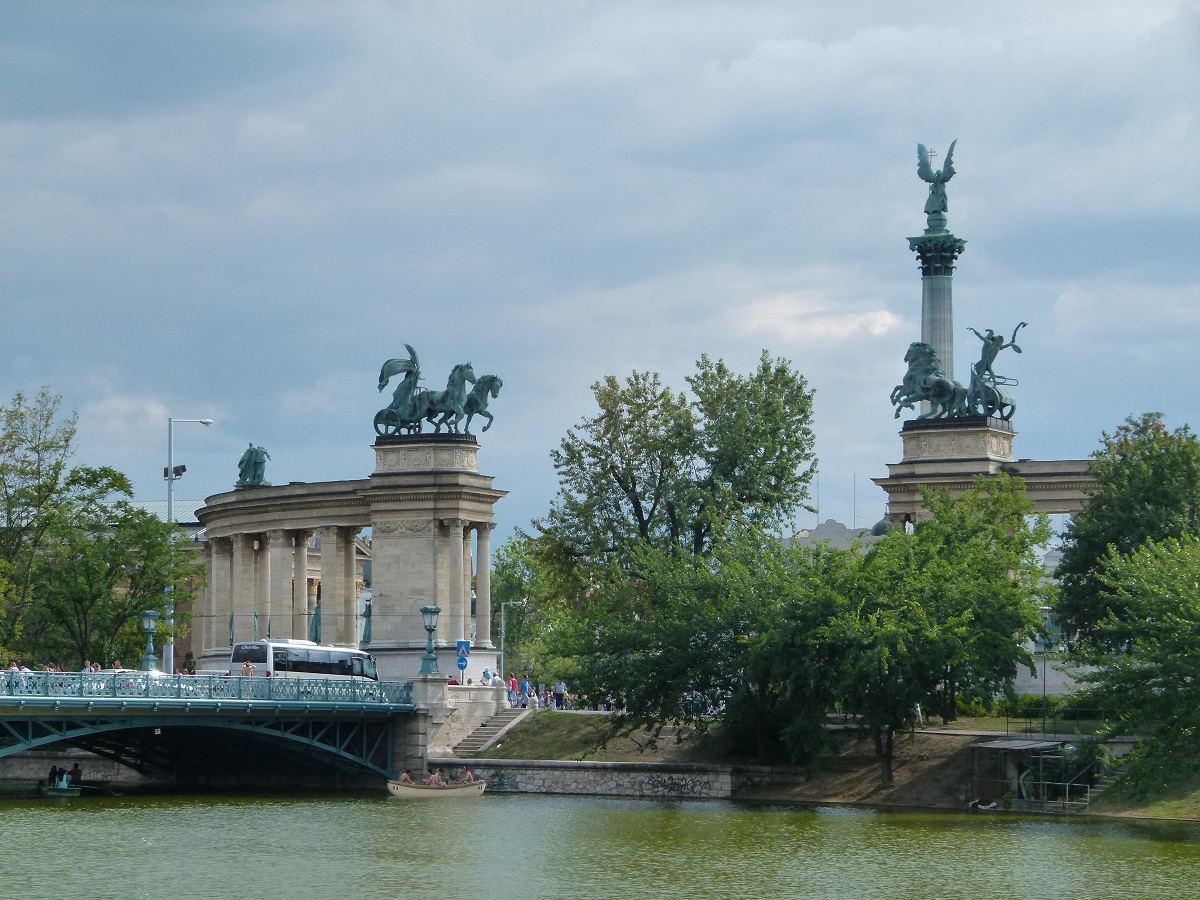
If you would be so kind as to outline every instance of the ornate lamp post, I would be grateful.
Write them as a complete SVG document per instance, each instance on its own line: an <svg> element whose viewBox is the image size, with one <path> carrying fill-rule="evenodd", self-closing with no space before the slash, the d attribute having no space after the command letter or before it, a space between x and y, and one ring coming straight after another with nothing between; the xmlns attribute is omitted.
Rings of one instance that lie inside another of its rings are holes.
<svg viewBox="0 0 1200 900"><path fill-rule="evenodd" d="M213 419L177 419L168 417L168 464L164 472L167 483L167 515L168 525L172 528L170 539L173 546L175 521L173 511L173 482L184 474L186 467L181 465L176 467L173 462L173 427L176 422L201 424L207 427L213 424ZM170 674L174 674L174 652L173 619L174 607L172 595L174 585L168 585L166 589L167 597L167 619L168 631L163 650L163 670Z"/></svg>
<svg viewBox="0 0 1200 900"><path fill-rule="evenodd" d="M426 652L423 658L419 675L435 675L439 673L436 655L434 651L434 633L436 629L440 608L436 606L426 606L421 608L422 619L427 633L427 643Z"/></svg>
<svg viewBox="0 0 1200 900"><path fill-rule="evenodd" d="M154 671L157 667L157 659L154 652L153 637L160 615L158 611L147 610L140 613L140 623L147 640L144 654L141 661L141 671Z"/></svg>

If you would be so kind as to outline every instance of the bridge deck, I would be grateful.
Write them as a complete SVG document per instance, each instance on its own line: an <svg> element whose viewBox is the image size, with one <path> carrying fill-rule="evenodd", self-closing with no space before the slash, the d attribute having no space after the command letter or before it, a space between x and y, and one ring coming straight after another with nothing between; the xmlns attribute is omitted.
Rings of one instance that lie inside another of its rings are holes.
<svg viewBox="0 0 1200 900"><path fill-rule="evenodd" d="M365 679L167 675L148 672L88 673L22 672L7 671L0 675L0 707L24 709L35 707L139 708L227 708L232 701L256 707L271 707L301 710L355 709L361 712L392 713L412 710L411 682L377 682Z"/></svg>

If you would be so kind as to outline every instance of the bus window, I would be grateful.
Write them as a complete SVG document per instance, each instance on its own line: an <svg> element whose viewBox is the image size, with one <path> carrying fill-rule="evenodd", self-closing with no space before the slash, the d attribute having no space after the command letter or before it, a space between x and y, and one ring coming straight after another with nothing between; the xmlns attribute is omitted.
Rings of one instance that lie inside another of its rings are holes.
<svg viewBox="0 0 1200 900"><path fill-rule="evenodd" d="M308 650L307 653L309 660L308 672L312 674L326 675L331 674L332 670L330 659L330 650Z"/></svg>
<svg viewBox="0 0 1200 900"><path fill-rule="evenodd" d="M267 662L267 645L260 643L245 643L235 645L232 654L232 663L237 664L248 662L256 664L262 664Z"/></svg>
<svg viewBox="0 0 1200 900"><path fill-rule="evenodd" d="M373 656L367 656L362 660L364 677L374 680L378 680L376 661Z"/></svg>
<svg viewBox="0 0 1200 900"><path fill-rule="evenodd" d="M289 669L289 662L287 649L275 647L273 655L273 668L276 673L287 672Z"/></svg>
<svg viewBox="0 0 1200 900"><path fill-rule="evenodd" d="M309 670L308 651L304 649L290 648L286 649L288 663L287 670L292 673L301 674L307 674Z"/></svg>
<svg viewBox="0 0 1200 900"><path fill-rule="evenodd" d="M335 651L331 653L331 667L329 671L330 675L343 676L348 676L352 675L351 655L347 652L337 652Z"/></svg>

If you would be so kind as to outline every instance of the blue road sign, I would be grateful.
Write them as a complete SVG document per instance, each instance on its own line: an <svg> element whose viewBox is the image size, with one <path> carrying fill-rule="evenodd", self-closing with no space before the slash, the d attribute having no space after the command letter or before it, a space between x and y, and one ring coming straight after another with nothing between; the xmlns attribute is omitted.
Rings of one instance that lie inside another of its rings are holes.
<svg viewBox="0 0 1200 900"><path fill-rule="evenodd" d="M468 663L468 660L466 656L459 655L457 659L457 666L460 671L464 671L467 667Z"/></svg>
<svg viewBox="0 0 1200 900"><path fill-rule="evenodd" d="M471 649L471 642L468 640L457 640L457 655L460 657L465 657L470 655Z"/></svg>

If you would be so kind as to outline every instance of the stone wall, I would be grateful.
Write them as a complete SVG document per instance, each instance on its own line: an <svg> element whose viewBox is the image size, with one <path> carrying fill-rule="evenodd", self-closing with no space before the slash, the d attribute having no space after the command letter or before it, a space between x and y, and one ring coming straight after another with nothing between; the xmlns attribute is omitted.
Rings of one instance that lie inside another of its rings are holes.
<svg viewBox="0 0 1200 900"><path fill-rule="evenodd" d="M676 764L493 760L463 760L452 758L430 758L429 765L444 767L452 777L459 777L464 766L471 769L476 776L488 781L488 792L596 795L675 799L728 799L733 791L733 776L729 767Z"/></svg>

